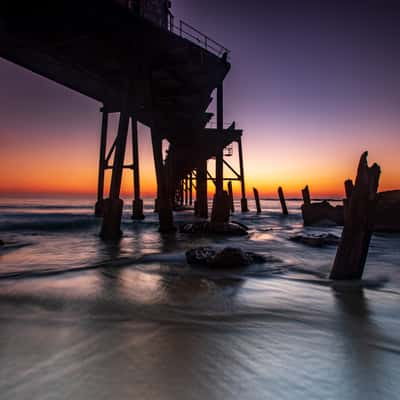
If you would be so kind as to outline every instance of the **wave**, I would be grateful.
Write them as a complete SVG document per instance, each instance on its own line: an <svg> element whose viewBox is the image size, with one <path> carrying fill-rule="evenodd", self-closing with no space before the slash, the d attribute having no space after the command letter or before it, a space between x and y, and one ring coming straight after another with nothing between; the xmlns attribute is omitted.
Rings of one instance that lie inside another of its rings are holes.
<svg viewBox="0 0 400 400"><path fill-rule="evenodd" d="M0 225L0 231L6 232L25 231L57 231L74 230L96 226L99 224L99 220L92 216L84 214L52 213L48 213L46 214L17 214L13 216L2 217L3 220Z"/></svg>

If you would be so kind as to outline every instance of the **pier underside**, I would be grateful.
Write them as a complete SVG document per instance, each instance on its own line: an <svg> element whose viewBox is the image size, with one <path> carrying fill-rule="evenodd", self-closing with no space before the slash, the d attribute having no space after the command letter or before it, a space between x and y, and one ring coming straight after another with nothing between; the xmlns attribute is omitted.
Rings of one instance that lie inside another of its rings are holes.
<svg viewBox="0 0 400 400"><path fill-rule="evenodd" d="M196 188L196 214L207 217L207 160L216 157L216 175L214 181L217 195L223 193L223 149L232 142L238 142L241 172L236 174L242 185L242 197L245 198L241 141L242 132L233 127L223 130L223 99L222 84L230 68L226 54L216 55L204 48L152 23L110 0L78 2L61 0L52 5L45 1L19 2L5 0L0 3L0 57L6 59L102 103L102 124L100 144L98 191L96 214L103 217L102 235L107 239L121 235L120 223L123 204L120 195L122 173L125 168L133 170L134 181L133 219L143 219L143 206L141 201L137 132L137 121L150 127L158 189L157 200L161 231L174 229L172 213L176 191L185 183L188 203L190 180L192 189ZM115 139L107 150L109 113L119 113L119 124ZM211 95L217 88L217 129L205 129L213 114L206 112L212 100ZM124 165L126 143L130 124L133 150L133 165ZM106 169L112 169L111 185L105 200L104 173ZM170 144L168 156L164 161L162 154L162 142L165 138Z"/></svg>

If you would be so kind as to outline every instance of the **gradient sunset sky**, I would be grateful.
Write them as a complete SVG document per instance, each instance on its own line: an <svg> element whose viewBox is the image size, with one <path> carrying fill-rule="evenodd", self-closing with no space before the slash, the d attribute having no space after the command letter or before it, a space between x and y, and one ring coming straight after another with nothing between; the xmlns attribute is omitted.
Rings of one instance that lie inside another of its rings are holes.
<svg viewBox="0 0 400 400"><path fill-rule="evenodd" d="M275 195L277 186L282 185L288 196L299 196L301 187L308 183L314 196L342 196L344 179L354 176L359 157L364 150L369 150L369 160L378 162L382 169L380 190L400 188L400 11L393 1L273 1L173 0L173 11L177 19L181 18L217 40L231 50L232 69L225 83L225 122L235 121L244 131L246 182L249 193L255 185L263 196ZM3 195L22 194L94 194L96 190L100 121L100 104L5 61L0 59L0 154L1 166L0 191ZM140 154L142 166L142 186L144 196L154 196L155 181L149 130L140 125ZM125 196L131 189L131 173L127 172L124 181ZM113 119L111 129L117 125Z"/></svg>

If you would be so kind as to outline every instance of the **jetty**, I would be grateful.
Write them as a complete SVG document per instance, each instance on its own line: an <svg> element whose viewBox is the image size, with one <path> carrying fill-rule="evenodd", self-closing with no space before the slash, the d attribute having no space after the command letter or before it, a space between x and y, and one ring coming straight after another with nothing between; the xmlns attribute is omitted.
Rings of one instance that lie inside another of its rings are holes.
<svg viewBox="0 0 400 400"><path fill-rule="evenodd" d="M183 21L177 21L171 11L171 2L164 0L90 0L81 2L62 0L56 2L3 0L0 4L0 57L12 62L99 102L102 122L99 138L98 189L95 214L103 219L101 233L104 238L118 238L122 233L120 229L123 205L120 195L123 170L133 171L133 219L144 218L140 187L140 171L138 139L138 122L150 127L157 184L156 209L159 215L160 232L174 231L173 207L177 204L192 204L195 192L194 210L198 217L208 218L207 182L212 181L215 187L213 216L225 215L226 201L224 166L230 169L241 184L241 211L248 211L245 187L242 141L243 131L233 123L224 124L224 81L231 67L229 50L218 42ZM110 114L119 114L118 132L109 132L108 122ZM126 145L129 135L132 141L133 164L125 164ZM214 114L207 111L216 91L216 127L209 126ZM234 169L226 157L232 156L233 148L238 149L239 170ZM215 159L215 176L211 176L206 166L209 159ZM106 189L104 175L107 170L111 170L111 186Z"/></svg>

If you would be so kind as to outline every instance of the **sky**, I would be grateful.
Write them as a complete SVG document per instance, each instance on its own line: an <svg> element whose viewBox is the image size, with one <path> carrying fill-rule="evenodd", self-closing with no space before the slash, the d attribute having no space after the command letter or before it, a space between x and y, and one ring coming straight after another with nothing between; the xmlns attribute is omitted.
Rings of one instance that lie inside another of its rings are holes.
<svg viewBox="0 0 400 400"><path fill-rule="evenodd" d="M380 190L400 189L400 170L398 160L400 148L400 39L399 8L394 1L291 1L287 0L273 1L173 0L173 9L176 19L182 19L230 49L231 70L224 84L225 108L224 113L225 123L235 121L244 132L244 157L247 191L251 193L253 185L258 188L262 196L275 196L277 187L282 185L287 196L299 196L301 188L308 184L313 196L343 196L343 180L354 177L359 157L364 150L369 150L369 162L378 162L382 169ZM96 191L100 122L99 103L0 59L0 193L7 194L93 195ZM155 180L149 129L140 125L139 134L142 188L144 197L154 196ZM132 183L131 171L127 171L124 177L123 196L130 194ZM111 120L111 129L115 129L117 121ZM237 165L237 157L231 157L232 164ZM239 195L237 184L234 191Z"/></svg>

